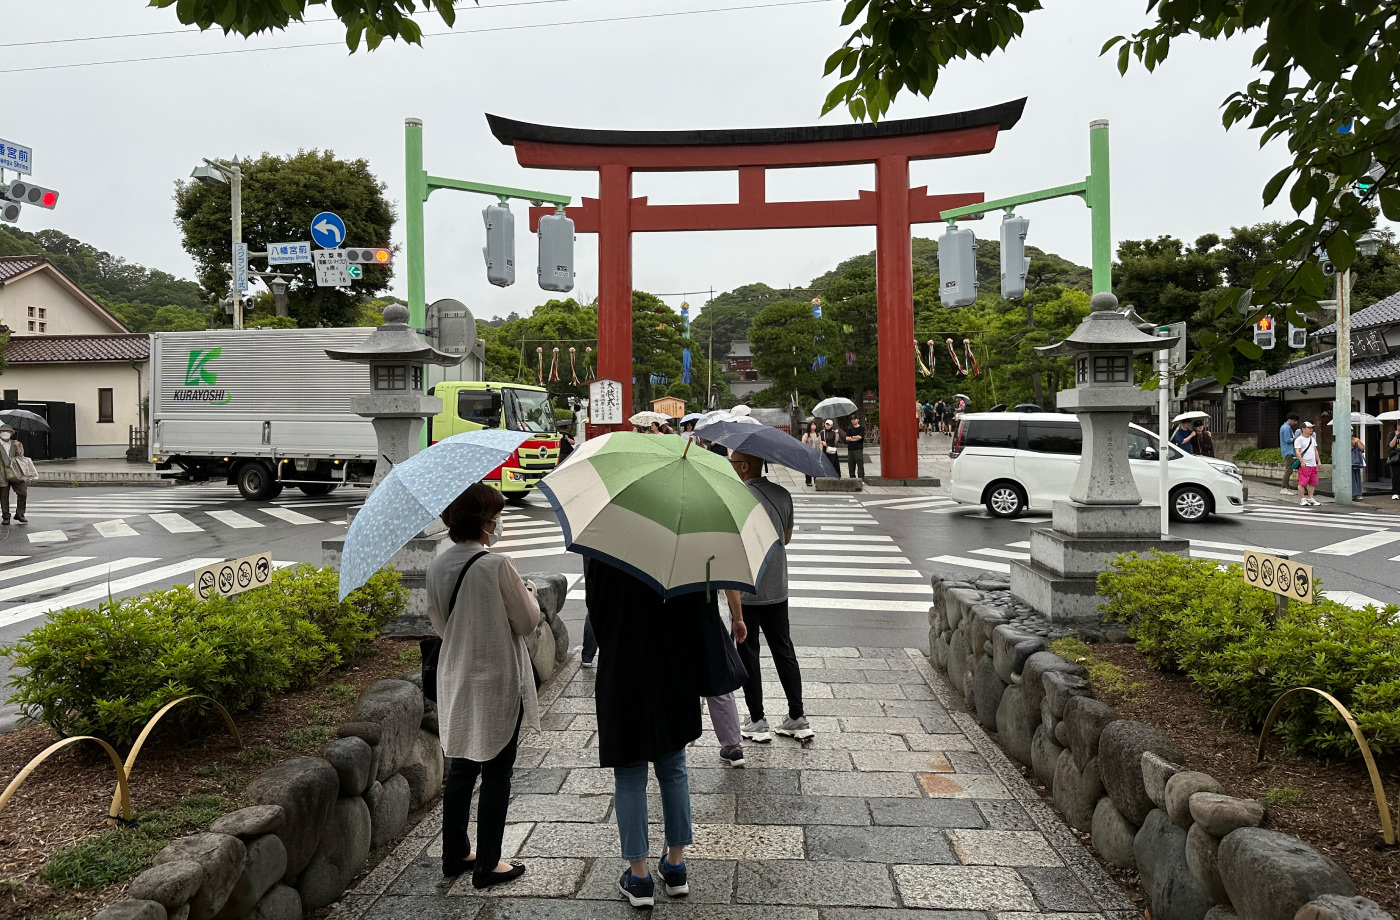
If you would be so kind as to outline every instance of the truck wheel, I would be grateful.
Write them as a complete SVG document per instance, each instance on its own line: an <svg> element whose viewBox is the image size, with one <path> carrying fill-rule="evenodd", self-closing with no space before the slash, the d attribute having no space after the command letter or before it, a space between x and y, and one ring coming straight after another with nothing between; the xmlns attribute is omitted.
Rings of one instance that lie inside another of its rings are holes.
<svg viewBox="0 0 1400 920"><path fill-rule="evenodd" d="M326 495L337 489L337 484L333 483L316 483L300 485L298 487L306 496L313 497L317 497Z"/></svg>
<svg viewBox="0 0 1400 920"><path fill-rule="evenodd" d="M529 492L513 492L511 493L503 493L507 502L516 506L522 506L526 504Z"/></svg>
<svg viewBox="0 0 1400 920"><path fill-rule="evenodd" d="M265 501L276 497L282 490L282 484L276 480L271 470L261 462L247 462L239 469L236 479L237 487L245 500L254 501Z"/></svg>

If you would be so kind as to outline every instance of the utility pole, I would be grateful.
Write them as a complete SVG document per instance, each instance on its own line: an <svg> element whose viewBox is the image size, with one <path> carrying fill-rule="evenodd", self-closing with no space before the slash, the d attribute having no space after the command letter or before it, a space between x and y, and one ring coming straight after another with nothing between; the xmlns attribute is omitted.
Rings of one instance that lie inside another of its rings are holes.
<svg viewBox="0 0 1400 920"><path fill-rule="evenodd" d="M231 163L203 158L205 166L197 167L191 172L191 178L205 185L217 185L226 183L230 186L231 200L231 268L236 264L239 250L242 243L241 182L241 166L236 155ZM232 270L230 280L231 298L233 306L233 328L240 331L243 327L242 297L237 285L236 269Z"/></svg>
<svg viewBox="0 0 1400 920"><path fill-rule="evenodd" d="M1350 444L1352 387L1351 382L1351 337L1349 307L1351 282L1351 271L1337 272L1336 375L1333 418L1334 436L1332 448L1332 484L1334 500L1337 504L1350 504L1351 498Z"/></svg>

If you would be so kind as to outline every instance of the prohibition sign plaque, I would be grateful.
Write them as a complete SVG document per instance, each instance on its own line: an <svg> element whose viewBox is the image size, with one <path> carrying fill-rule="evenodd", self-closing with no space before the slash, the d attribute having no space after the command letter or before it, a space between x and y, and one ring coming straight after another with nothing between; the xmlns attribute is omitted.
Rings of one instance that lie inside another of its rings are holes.
<svg viewBox="0 0 1400 920"><path fill-rule="evenodd" d="M206 600L216 595L229 596L270 584L272 572L272 561L270 553L261 553L239 559L218 563L196 570L194 574L194 587L200 598Z"/></svg>
<svg viewBox="0 0 1400 920"><path fill-rule="evenodd" d="M1261 566L1261 582L1264 587L1272 589L1275 582L1275 565L1272 557L1264 557Z"/></svg>
<svg viewBox="0 0 1400 920"><path fill-rule="evenodd" d="M1250 550L1244 552L1242 572L1247 583L1283 596L1309 603L1314 602L1314 573L1311 565L1293 562L1286 558Z"/></svg>
<svg viewBox="0 0 1400 920"><path fill-rule="evenodd" d="M246 559L238 562L237 573L238 586L245 589L251 586L253 581L254 569L252 561Z"/></svg>
<svg viewBox="0 0 1400 920"><path fill-rule="evenodd" d="M212 571L206 569L200 573L196 583L196 590L201 599L208 600L215 592L215 576Z"/></svg>

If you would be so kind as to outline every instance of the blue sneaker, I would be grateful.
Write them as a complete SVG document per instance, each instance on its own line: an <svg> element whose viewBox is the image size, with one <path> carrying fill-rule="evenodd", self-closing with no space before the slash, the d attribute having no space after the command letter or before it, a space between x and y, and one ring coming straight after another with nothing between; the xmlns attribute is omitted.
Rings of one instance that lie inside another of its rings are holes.
<svg viewBox="0 0 1400 920"><path fill-rule="evenodd" d="M721 761L731 767L738 768L743 768L746 763L743 751L742 745L733 745L733 746L721 748L719 754Z"/></svg>
<svg viewBox="0 0 1400 920"><path fill-rule="evenodd" d="M687 895L689 890L686 866L684 861L678 866L670 866L663 855L659 865L659 871L662 877L664 890L668 896L674 897Z"/></svg>
<svg viewBox="0 0 1400 920"><path fill-rule="evenodd" d="M655 903L654 893L655 887L651 874L641 880L633 876L629 869L625 869L619 881L618 888L633 907L653 907Z"/></svg>

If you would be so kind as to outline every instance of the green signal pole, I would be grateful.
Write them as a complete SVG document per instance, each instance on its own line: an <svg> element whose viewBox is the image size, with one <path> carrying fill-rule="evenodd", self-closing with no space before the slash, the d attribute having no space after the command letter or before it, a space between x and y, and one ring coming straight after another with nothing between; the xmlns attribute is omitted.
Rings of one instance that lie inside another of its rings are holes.
<svg viewBox="0 0 1400 920"><path fill-rule="evenodd" d="M940 219L953 222L958 219L1000 210L1010 211L1019 205L1070 196L1081 196L1091 211L1092 293L1111 292L1112 241L1110 215L1109 141L1108 120L1100 119L1090 122L1090 173L1084 181L940 212Z"/></svg>

